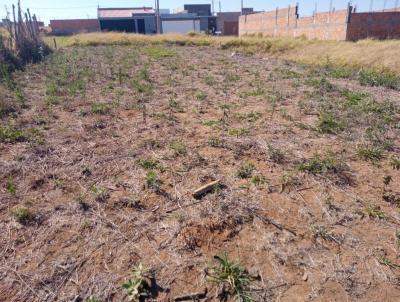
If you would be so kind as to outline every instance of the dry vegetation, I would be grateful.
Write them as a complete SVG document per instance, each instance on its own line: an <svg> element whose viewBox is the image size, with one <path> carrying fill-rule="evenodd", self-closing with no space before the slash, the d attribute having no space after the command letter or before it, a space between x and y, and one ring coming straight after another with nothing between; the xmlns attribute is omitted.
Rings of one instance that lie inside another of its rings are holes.
<svg viewBox="0 0 400 302"><path fill-rule="evenodd" d="M400 41L394 40L387 41L371 40L364 40L356 42L345 42L310 40L299 38L295 39L289 38L273 38L254 36L245 36L240 38L232 37L214 37L194 34L190 36L174 35L173 34L158 36L144 36L132 34L116 33L93 33L89 34L83 34L66 37L56 37L57 45L61 47L72 46L117 45L157 44L210 46L214 46L226 49L238 50L243 53L252 54L262 53L267 54L301 63L321 65L330 65L360 69L360 68L375 69L379 71L386 71L400 73L400 58L398 54L400 51ZM54 37L47 37L48 44L54 46L53 41Z"/></svg>
<svg viewBox="0 0 400 302"><path fill-rule="evenodd" d="M42 63L5 77L1 86L0 169L0 301L356 301L399 301L400 195L400 107L397 75L329 66L315 67L261 55L233 54L230 46L212 47L194 41L204 37L192 37L189 43L112 43L98 46L98 34L64 39L65 44L85 44L58 50ZM192 192L213 181L215 186L196 199Z"/></svg>

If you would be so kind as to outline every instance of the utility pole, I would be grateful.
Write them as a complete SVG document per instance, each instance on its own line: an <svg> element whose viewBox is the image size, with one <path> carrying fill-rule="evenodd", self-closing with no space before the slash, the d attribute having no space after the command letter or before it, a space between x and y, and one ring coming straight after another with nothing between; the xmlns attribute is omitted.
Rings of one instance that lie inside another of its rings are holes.
<svg viewBox="0 0 400 302"><path fill-rule="evenodd" d="M156 20L157 34L161 34L161 22L160 15L159 0L156 0L156 18L157 18Z"/></svg>
<svg viewBox="0 0 400 302"><path fill-rule="evenodd" d="M243 0L241 0L241 13L243 16Z"/></svg>
<svg viewBox="0 0 400 302"><path fill-rule="evenodd" d="M214 0L212 0L211 4L212 6L212 15L214 16L215 11L214 8Z"/></svg>
<svg viewBox="0 0 400 302"><path fill-rule="evenodd" d="M222 10L221 1L219 1L219 11L221 14Z"/></svg>

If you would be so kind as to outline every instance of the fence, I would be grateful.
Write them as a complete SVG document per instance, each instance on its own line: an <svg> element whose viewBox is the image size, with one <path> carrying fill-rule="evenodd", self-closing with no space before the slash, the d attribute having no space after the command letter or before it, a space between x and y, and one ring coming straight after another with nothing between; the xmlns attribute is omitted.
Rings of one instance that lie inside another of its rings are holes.
<svg viewBox="0 0 400 302"><path fill-rule="evenodd" d="M400 12L393 9L382 12L356 13L353 7L349 5L347 9L343 10L315 13L311 16L307 17L299 17L299 6L289 6L283 9L277 9L274 11L265 12L241 16L239 22L239 35L250 34L259 34L276 37L284 36L297 37L303 36L309 39L330 40L355 40L369 38L383 39L400 37Z"/></svg>

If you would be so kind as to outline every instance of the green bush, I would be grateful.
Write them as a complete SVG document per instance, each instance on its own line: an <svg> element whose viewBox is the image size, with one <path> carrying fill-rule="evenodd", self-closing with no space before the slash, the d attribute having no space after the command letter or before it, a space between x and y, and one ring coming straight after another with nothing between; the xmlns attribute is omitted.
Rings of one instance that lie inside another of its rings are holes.
<svg viewBox="0 0 400 302"><path fill-rule="evenodd" d="M380 72L372 70L364 70L360 72L359 77L359 81L362 85L377 86L383 86L389 88L398 90L399 88L400 90L400 76L392 72L386 72L384 71Z"/></svg>

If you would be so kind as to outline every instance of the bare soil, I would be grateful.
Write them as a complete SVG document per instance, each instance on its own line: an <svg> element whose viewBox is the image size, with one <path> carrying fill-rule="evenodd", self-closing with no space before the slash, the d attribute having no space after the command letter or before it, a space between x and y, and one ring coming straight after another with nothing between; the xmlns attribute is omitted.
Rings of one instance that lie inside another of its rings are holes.
<svg viewBox="0 0 400 302"><path fill-rule="evenodd" d="M100 46L68 48L59 51L44 62L14 75L25 95L26 107L2 118L2 126L10 125L32 134L20 141L0 141L0 301L83 301L94 296L100 301L127 301L126 291L121 287L135 265L141 263L152 273L151 301L173 301L174 297L208 289L207 301L217 301L218 286L207 281L206 270L214 265L213 256L224 254L261 278L252 283L249 290L254 301L400 301L400 283L399 235L400 173L392 163L400 154L399 121L400 92L380 87L361 86L355 78L335 79L323 70L259 56L246 56L211 47L177 47ZM343 91L366 92L366 97L384 108L347 105ZM221 186L197 200L191 196L194 190L216 179L221 179ZM311 158L334 158L334 168L303 169ZM319 120L323 112L331 112L341 126L328 123L333 131L321 131ZM381 150L379 159L366 161L357 151L364 145ZM12 211L19 206L29 210L29 217L20 221ZM244 164L251 168L246 175L241 174ZM384 106L391 103L392 111Z"/></svg>

